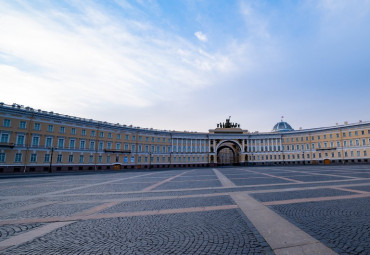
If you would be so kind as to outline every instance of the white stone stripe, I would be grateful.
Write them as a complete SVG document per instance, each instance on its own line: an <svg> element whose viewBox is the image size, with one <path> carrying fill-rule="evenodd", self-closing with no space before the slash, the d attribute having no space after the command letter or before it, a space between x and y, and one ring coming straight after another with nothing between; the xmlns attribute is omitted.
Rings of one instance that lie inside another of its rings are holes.
<svg viewBox="0 0 370 255"><path fill-rule="evenodd" d="M218 170L217 169L213 169L214 172L221 183L223 187L236 187L236 185L229 179Z"/></svg>
<svg viewBox="0 0 370 255"><path fill-rule="evenodd" d="M11 237L10 238L0 242L0 251L8 248L13 246L17 246L32 240L36 238L44 235L56 229L70 224L74 222L75 221L69 221L67 222L59 222L51 223L46 225L27 232Z"/></svg>
<svg viewBox="0 0 370 255"><path fill-rule="evenodd" d="M246 192L232 193L231 196L240 208L264 238L276 254L323 254L327 255L336 254L336 253L314 238L291 223L284 219L268 208L252 198Z"/></svg>

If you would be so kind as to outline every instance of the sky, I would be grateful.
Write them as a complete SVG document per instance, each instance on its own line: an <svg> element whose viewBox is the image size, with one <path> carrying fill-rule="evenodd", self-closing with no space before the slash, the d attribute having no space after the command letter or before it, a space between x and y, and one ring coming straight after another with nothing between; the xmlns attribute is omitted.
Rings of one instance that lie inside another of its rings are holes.
<svg viewBox="0 0 370 255"><path fill-rule="evenodd" d="M321 0L283 1L213 0L110 0L90 1L0 0L0 101L9 104L15 103L34 108L69 115L115 123L167 130L206 132L230 116L232 122L240 123L241 128L251 131L268 132L283 117L294 129L331 126L345 122L370 121L370 0Z"/></svg>

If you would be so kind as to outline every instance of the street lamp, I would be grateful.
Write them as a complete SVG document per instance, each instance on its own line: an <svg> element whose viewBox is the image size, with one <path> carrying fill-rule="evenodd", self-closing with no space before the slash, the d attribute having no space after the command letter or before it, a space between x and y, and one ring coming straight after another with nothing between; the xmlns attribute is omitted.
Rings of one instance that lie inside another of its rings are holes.
<svg viewBox="0 0 370 255"><path fill-rule="evenodd" d="M53 157L54 147L50 147L51 151L51 156L49 168L49 173L52 173L52 163Z"/></svg>
<svg viewBox="0 0 370 255"><path fill-rule="evenodd" d="M149 169L151 169L151 157L152 153L150 151L149 153Z"/></svg>

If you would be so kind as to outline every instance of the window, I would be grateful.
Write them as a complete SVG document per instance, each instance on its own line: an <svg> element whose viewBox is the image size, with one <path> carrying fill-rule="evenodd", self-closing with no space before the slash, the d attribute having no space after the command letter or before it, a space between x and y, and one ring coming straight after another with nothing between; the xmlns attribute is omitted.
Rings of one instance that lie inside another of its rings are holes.
<svg viewBox="0 0 370 255"><path fill-rule="evenodd" d="M46 163L50 162L50 154L45 154L44 159L45 164Z"/></svg>
<svg viewBox="0 0 370 255"><path fill-rule="evenodd" d="M322 138L326 139L327 138L326 134L322 136L324 137Z"/></svg>
<svg viewBox="0 0 370 255"><path fill-rule="evenodd" d="M26 129L26 122L24 121L20 121L20 123L19 128L24 129Z"/></svg>
<svg viewBox="0 0 370 255"><path fill-rule="evenodd" d="M80 143L80 149L85 149L85 142L86 144L85 140L81 140Z"/></svg>
<svg viewBox="0 0 370 255"><path fill-rule="evenodd" d="M341 152L338 152L338 157L341 157Z"/></svg>
<svg viewBox="0 0 370 255"><path fill-rule="evenodd" d="M39 123L34 123L34 130L35 130L39 131L41 128L41 124Z"/></svg>
<svg viewBox="0 0 370 255"><path fill-rule="evenodd" d="M367 155L367 151L365 151L367 150L363 151L364 156L366 157ZM0 156L0 160L1 162L1 158Z"/></svg>
<svg viewBox="0 0 370 255"><path fill-rule="evenodd" d="M72 128L71 130L71 134L74 135L76 134L76 128Z"/></svg>
<svg viewBox="0 0 370 255"><path fill-rule="evenodd" d="M62 154L58 154L57 157L57 163L61 163L62 161Z"/></svg>
<svg viewBox="0 0 370 255"><path fill-rule="evenodd" d="M54 126L52 125L48 125L48 127L47 131L49 132L53 132L54 128Z"/></svg>
<svg viewBox="0 0 370 255"><path fill-rule="evenodd" d="M107 142L107 149L112 149L112 143L111 142Z"/></svg>
<svg viewBox="0 0 370 255"><path fill-rule="evenodd" d="M64 148L64 138L59 138L58 141L58 148Z"/></svg>
<svg viewBox="0 0 370 255"><path fill-rule="evenodd" d="M157 142L160 142L160 138L157 138Z"/></svg>
<svg viewBox="0 0 370 255"><path fill-rule="evenodd" d="M352 132L350 130L349 135L349 137L352 137Z"/></svg>
<svg viewBox="0 0 370 255"><path fill-rule="evenodd" d="M140 136L138 137L139 141L142 141L142 136Z"/></svg>
<svg viewBox="0 0 370 255"><path fill-rule="evenodd" d="M133 155L131 158L131 163L135 163L135 157Z"/></svg>
<svg viewBox="0 0 370 255"><path fill-rule="evenodd" d="M117 139L121 139L121 134L117 134Z"/></svg>
<svg viewBox="0 0 370 255"><path fill-rule="evenodd" d="M61 126L60 129L60 133L65 133L65 127Z"/></svg>
<svg viewBox="0 0 370 255"><path fill-rule="evenodd" d="M104 136L104 132L100 132L99 135L102 139Z"/></svg>
<svg viewBox="0 0 370 255"><path fill-rule="evenodd" d="M30 162L35 163L37 160L37 154L36 153L32 153L30 158Z"/></svg>
<svg viewBox="0 0 370 255"><path fill-rule="evenodd" d="M355 143L356 141L356 146L359 146L360 144L359 140L357 138L356 140Z"/></svg>
<svg viewBox="0 0 370 255"><path fill-rule="evenodd" d="M131 152L136 152L136 148L135 144L132 144L131 147Z"/></svg>
<svg viewBox="0 0 370 255"><path fill-rule="evenodd" d="M1 135L1 143L8 143L9 139L9 134L4 133L2 134Z"/></svg>
<svg viewBox="0 0 370 255"><path fill-rule="evenodd" d="M73 163L74 159L74 157L71 153L71 155L69 155L68 160L69 163Z"/></svg>
<svg viewBox="0 0 370 255"><path fill-rule="evenodd" d="M355 131L355 136L358 136L358 131Z"/></svg>
<svg viewBox="0 0 370 255"><path fill-rule="evenodd" d="M148 142L149 141L149 137L146 137L145 141Z"/></svg>
<svg viewBox="0 0 370 255"><path fill-rule="evenodd" d="M121 148L121 143L116 143L116 150L120 150Z"/></svg>
<svg viewBox="0 0 370 255"><path fill-rule="evenodd" d="M89 158L89 163L93 163L93 155L90 155Z"/></svg>
<svg viewBox="0 0 370 255"><path fill-rule="evenodd" d="M104 142L100 141L99 144L99 148L98 146L99 150L103 150Z"/></svg>
<svg viewBox="0 0 370 255"><path fill-rule="evenodd" d="M75 139L70 139L69 146L72 150L73 149L75 148Z"/></svg>
<svg viewBox="0 0 370 255"><path fill-rule="evenodd" d="M343 141L343 147L347 147L347 141Z"/></svg>
<svg viewBox="0 0 370 255"><path fill-rule="evenodd" d="M112 133L108 133L108 138L112 138Z"/></svg>
<svg viewBox="0 0 370 255"><path fill-rule="evenodd" d="M320 136L317 136L317 139L320 140Z"/></svg>
<svg viewBox="0 0 370 255"><path fill-rule="evenodd" d="M40 137L37 136L33 137L32 142L32 146L36 147L39 146L39 138Z"/></svg>
<svg viewBox="0 0 370 255"><path fill-rule="evenodd" d="M109 154L107 157L107 163L110 163L111 161L111 156Z"/></svg>
<svg viewBox="0 0 370 255"><path fill-rule="evenodd" d="M340 143L341 142L337 141L337 147L340 147Z"/></svg>
<svg viewBox="0 0 370 255"><path fill-rule="evenodd" d="M331 140L333 137L333 135L331 133L330 136Z"/></svg>
<svg viewBox="0 0 370 255"><path fill-rule="evenodd" d="M360 151L357 151L357 157L360 157Z"/></svg>
<svg viewBox="0 0 370 255"><path fill-rule="evenodd" d="M3 122L3 126L6 127L10 127L11 123L10 119L4 119Z"/></svg>
<svg viewBox="0 0 370 255"><path fill-rule="evenodd" d="M136 136L134 134L132 137L133 142L134 141L136 140Z"/></svg>
<svg viewBox="0 0 370 255"><path fill-rule="evenodd" d="M138 145L138 152L142 152L142 145Z"/></svg>
<svg viewBox="0 0 370 255"><path fill-rule="evenodd" d="M98 163L102 163L102 156L100 154L98 157Z"/></svg>
<svg viewBox="0 0 370 255"><path fill-rule="evenodd" d="M343 133L343 137L346 137L346 133L344 131Z"/></svg>
<svg viewBox="0 0 370 255"><path fill-rule="evenodd" d="M52 147L52 138L50 137L48 137L46 138L45 147L48 147L46 148Z"/></svg>
<svg viewBox="0 0 370 255"><path fill-rule="evenodd" d="M91 136L94 137L95 137L95 131L93 129L91 132Z"/></svg>
<svg viewBox="0 0 370 255"><path fill-rule="evenodd" d="M16 163L20 163L22 160L22 154L20 153L16 153L15 156L15 161Z"/></svg>
<svg viewBox="0 0 370 255"><path fill-rule="evenodd" d="M90 141L90 148L89 146L90 150L94 150L95 148L95 142L94 141Z"/></svg>
<svg viewBox="0 0 370 255"><path fill-rule="evenodd" d="M4 163L5 161L5 153L0 153L0 163Z"/></svg>
<svg viewBox="0 0 370 255"><path fill-rule="evenodd" d="M79 163L84 163L84 155L80 155L79 158Z"/></svg>
<svg viewBox="0 0 370 255"><path fill-rule="evenodd" d="M83 135L81 136L86 136L86 131L87 130L83 129L81 134Z"/></svg>
<svg viewBox="0 0 370 255"><path fill-rule="evenodd" d="M18 135L17 138L17 145L24 145L25 136L23 135Z"/></svg>

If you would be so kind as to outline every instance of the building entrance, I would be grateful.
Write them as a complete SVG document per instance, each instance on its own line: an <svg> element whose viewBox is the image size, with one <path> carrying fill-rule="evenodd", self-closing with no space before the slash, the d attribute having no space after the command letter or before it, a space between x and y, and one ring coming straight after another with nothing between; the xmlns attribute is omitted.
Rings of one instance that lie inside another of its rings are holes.
<svg viewBox="0 0 370 255"><path fill-rule="evenodd" d="M217 150L217 164L220 165L235 165L239 163L239 159L240 149L238 145L235 142L231 141L228 141L221 143Z"/></svg>

